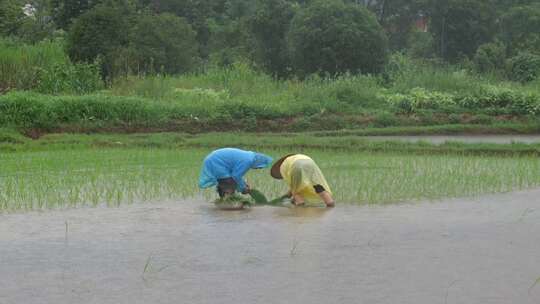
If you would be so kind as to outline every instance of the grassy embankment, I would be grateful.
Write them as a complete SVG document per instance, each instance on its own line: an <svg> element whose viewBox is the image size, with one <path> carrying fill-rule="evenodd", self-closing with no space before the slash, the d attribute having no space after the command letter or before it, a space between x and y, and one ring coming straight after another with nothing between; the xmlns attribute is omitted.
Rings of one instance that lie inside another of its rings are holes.
<svg viewBox="0 0 540 304"><path fill-rule="evenodd" d="M248 149L275 149L295 151L301 149L315 149L325 151L398 153L429 154L453 154L491 156L529 156L540 155L540 143L527 144L518 142L509 144L446 142L441 144L435 144L421 141L417 142L405 142L388 140L382 141L373 141L362 138L367 133L363 132L357 134L352 131L339 131L296 133L235 133L231 132L198 134L174 133L105 134L53 134L45 135L37 140L33 140L12 130L6 129L0 129L0 152L18 152L112 148L146 148L169 149L205 148L209 149L230 146L240 147ZM376 132L367 135L383 135Z"/></svg>
<svg viewBox="0 0 540 304"><path fill-rule="evenodd" d="M151 76L116 79L103 89L96 82L93 65L72 65L57 43L45 43L35 46L13 46L3 48L0 63L0 91L11 90L0 98L0 127L17 129L33 136L53 132L142 132L165 131L197 132L216 131L266 131L285 132L395 127L382 132L395 134L405 132L398 127L416 127L415 133L445 133L468 132L472 130L493 133L537 133L540 128L540 83L520 84L468 73L455 67L441 66L401 59L383 75L347 75L331 78L311 77L304 80L277 80L263 73L255 71L245 64L237 64L229 68L211 68L204 72L175 76Z"/></svg>

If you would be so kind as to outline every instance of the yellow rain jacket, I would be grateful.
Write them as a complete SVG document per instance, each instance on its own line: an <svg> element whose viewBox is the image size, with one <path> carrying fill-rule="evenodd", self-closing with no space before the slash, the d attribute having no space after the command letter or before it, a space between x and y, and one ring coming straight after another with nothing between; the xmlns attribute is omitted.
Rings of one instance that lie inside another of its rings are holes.
<svg viewBox="0 0 540 304"><path fill-rule="evenodd" d="M301 154L298 154L287 157L280 166L280 172L284 180L288 185L293 195L300 195L309 202L317 201L322 201L318 194L315 191L314 186L319 185L323 186L325 190L332 194L331 190L327 182L320 169L310 157Z"/></svg>

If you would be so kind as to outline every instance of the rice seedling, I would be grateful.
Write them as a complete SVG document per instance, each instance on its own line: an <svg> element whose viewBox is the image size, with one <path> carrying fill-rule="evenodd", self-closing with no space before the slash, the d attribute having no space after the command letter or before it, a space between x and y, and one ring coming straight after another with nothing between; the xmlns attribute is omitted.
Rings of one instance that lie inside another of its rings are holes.
<svg viewBox="0 0 540 304"><path fill-rule="evenodd" d="M247 197L237 194L231 194L233 195L228 195L224 197L218 198L214 200L214 204L215 204L217 208L225 210L239 210L245 208L243 207L248 207L254 204L254 201Z"/></svg>
<svg viewBox="0 0 540 304"><path fill-rule="evenodd" d="M528 293L530 294L533 289L539 284L540 284L540 277L538 277L532 284L528 289Z"/></svg>
<svg viewBox="0 0 540 304"><path fill-rule="evenodd" d="M196 187L201 161L211 149L204 148L161 149L135 148L130 149L108 148L104 149L83 149L6 153L0 154L2 169L0 176L0 209L9 211L86 206L116 206L128 203L173 200L180 201L198 197L210 202L217 197L213 190L201 191ZM336 151L328 151L317 149L298 149L294 152L307 154L313 157L319 165L330 183L336 200L340 202L363 204L374 204L468 196L536 187L540 185L540 158L529 156L501 157L495 156L469 156L458 154L425 155ZM267 198L279 197L287 191L283 182L272 180L266 170L251 170L246 177L252 188L260 190ZM289 151L270 149L260 151L276 157Z"/></svg>

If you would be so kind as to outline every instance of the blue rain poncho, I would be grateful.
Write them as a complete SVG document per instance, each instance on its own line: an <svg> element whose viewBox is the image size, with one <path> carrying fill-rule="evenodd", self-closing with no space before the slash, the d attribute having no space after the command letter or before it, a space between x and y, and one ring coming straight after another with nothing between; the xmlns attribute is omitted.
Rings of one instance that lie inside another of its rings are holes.
<svg viewBox="0 0 540 304"><path fill-rule="evenodd" d="M271 165L272 162L272 158L264 154L233 148L224 148L213 151L205 158L199 180L199 187L205 189L213 186L218 183L218 179L228 178L232 178L236 181L238 191L242 192L246 189L246 184L243 177L249 169L258 169L265 168Z"/></svg>

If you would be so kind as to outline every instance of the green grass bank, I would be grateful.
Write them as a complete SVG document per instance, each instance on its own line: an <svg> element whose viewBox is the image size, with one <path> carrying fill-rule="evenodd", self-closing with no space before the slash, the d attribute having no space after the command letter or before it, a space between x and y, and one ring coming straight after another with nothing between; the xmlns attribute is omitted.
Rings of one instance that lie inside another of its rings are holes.
<svg viewBox="0 0 540 304"><path fill-rule="evenodd" d="M116 79L105 89L85 91L61 90L64 85L60 82L59 89L20 91L14 90L0 97L0 127L18 129L34 135L53 132L141 132L174 131L197 133L213 131L288 132L341 130L341 129L392 128L401 134L396 128L423 127L416 132L438 132L450 125L449 132L456 132L460 127L464 133L470 124L477 126L474 132L484 129L487 133L537 133L540 122L540 86L536 83L521 84L475 75L449 67L434 67L429 65L410 63L408 67L383 75L346 75L325 78L313 76L303 80L292 79L284 80L275 79L244 64L236 64L227 68L211 68L204 72L174 76L129 77ZM68 75L63 78L54 76L50 80L66 81L73 78ZM66 88L72 88L72 84L66 84Z"/></svg>
<svg viewBox="0 0 540 304"><path fill-rule="evenodd" d="M210 149L229 146L239 147L249 149L276 149L293 151L305 149L312 149L324 151L386 153L439 154L472 155L487 156L531 156L540 155L540 143L513 143L509 144L448 142L437 144L426 142L405 142L393 140L374 141L364 138L365 133L358 133L345 131L341 134L337 132L289 133L253 133L219 132L195 134L168 132L157 133L115 134L106 133L98 134L74 134L62 133L45 135L38 139L31 139L13 130L5 129L0 129L0 151L4 153L12 153L37 151L115 148L124 149L140 148L159 149L182 149L201 148ZM375 133L367 135L378 135Z"/></svg>

